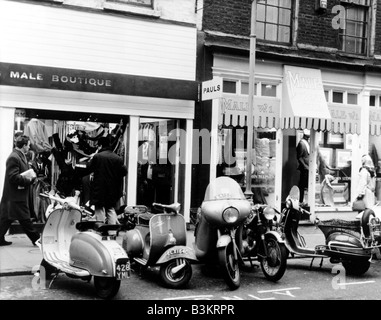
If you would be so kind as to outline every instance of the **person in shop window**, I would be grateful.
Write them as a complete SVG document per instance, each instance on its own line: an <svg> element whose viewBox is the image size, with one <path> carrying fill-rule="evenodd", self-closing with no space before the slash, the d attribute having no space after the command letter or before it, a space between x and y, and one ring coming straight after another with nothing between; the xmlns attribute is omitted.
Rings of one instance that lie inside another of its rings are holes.
<svg viewBox="0 0 381 320"><path fill-rule="evenodd" d="M123 177L127 175L127 168L124 164L123 159L111 150L110 141L109 137L101 137L98 142L98 152L93 156L88 165L89 172L93 173L93 180L91 183L91 193L90 206L94 205L95 216L96 220L105 222L109 224L118 224L117 215L115 210L121 197L123 194Z"/></svg>
<svg viewBox="0 0 381 320"><path fill-rule="evenodd" d="M5 246L13 243L5 240L5 236L13 221L18 220L24 231L31 241L33 245L36 245L36 241L40 238L40 234L35 229L31 220L31 206L30 191L31 185L36 181L36 175L32 169L28 175L24 174L23 173L30 169L26 156L30 148L30 142L29 137L23 135L16 138L15 144L15 148L6 160L6 170L2 197L0 205L0 246Z"/></svg>
<svg viewBox="0 0 381 320"><path fill-rule="evenodd" d="M309 144L310 132L307 128L303 132L303 136L297 145L296 150L298 165L297 169L300 171L300 175L299 182L298 186L300 191L300 200L299 198L300 203L303 203L305 190L308 188L309 166L309 162L310 148Z"/></svg>
<svg viewBox="0 0 381 320"><path fill-rule="evenodd" d="M374 165L371 157L367 154L362 156L361 162L362 160L362 165L359 171L359 177L357 189L357 199L363 199L366 208L371 208L375 205L376 201L375 194L376 179L376 175Z"/></svg>

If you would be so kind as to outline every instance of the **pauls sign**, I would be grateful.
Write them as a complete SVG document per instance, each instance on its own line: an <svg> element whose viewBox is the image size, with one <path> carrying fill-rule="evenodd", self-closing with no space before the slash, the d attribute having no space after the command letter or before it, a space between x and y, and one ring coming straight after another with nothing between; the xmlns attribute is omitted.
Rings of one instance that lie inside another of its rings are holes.
<svg viewBox="0 0 381 320"><path fill-rule="evenodd" d="M219 98L221 98L222 94L222 78L220 77L214 77L213 80L202 82L202 90L201 94L202 94L201 99L202 101L214 99Z"/></svg>

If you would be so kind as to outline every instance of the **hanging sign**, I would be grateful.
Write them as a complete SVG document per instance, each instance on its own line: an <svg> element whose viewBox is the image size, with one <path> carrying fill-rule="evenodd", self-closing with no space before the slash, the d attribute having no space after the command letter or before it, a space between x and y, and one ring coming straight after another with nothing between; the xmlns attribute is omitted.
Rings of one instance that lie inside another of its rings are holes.
<svg viewBox="0 0 381 320"><path fill-rule="evenodd" d="M220 77L214 77L213 80L202 82L201 100L203 101L208 100L219 98L222 96L222 78Z"/></svg>

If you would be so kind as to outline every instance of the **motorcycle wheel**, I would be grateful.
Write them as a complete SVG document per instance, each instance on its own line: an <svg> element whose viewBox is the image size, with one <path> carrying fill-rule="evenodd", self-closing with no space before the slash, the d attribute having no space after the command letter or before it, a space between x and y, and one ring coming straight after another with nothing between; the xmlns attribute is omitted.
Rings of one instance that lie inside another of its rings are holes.
<svg viewBox="0 0 381 320"><path fill-rule="evenodd" d="M283 243L279 243L275 237L270 234L265 238L265 244L267 249L268 257L260 260L262 270L266 278L271 281L275 282L282 278L285 272L287 263L287 258L289 253L287 249Z"/></svg>
<svg viewBox="0 0 381 320"><path fill-rule="evenodd" d="M365 211L363 213L361 221L361 224L363 231L365 237L369 237L370 235L370 231L369 226L368 224L371 217L371 216L375 217L374 211L370 209L365 209Z"/></svg>
<svg viewBox="0 0 381 320"><path fill-rule="evenodd" d="M231 290L234 290L240 287L240 276L239 261L234 259L234 246L231 241L227 246L218 249L218 260L220 265L222 269L223 276L227 284Z"/></svg>
<svg viewBox="0 0 381 320"><path fill-rule="evenodd" d="M177 289L185 287L190 280L192 273L192 268L188 260L184 259L175 259L170 261L160 266L160 276L164 286L173 289ZM176 273L173 273L173 269L182 263L186 263L184 267Z"/></svg>
<svg viewBox="0 0 381 320"><path fill-rule="evenodd" d="M370 262L367 260L362 260L360 261L343 261L342 264L345 269L347 273L347 274L352 275L358 276L362 275L367 272L370 266Z"/></svg>
<svg viewBox="0 0 381 320"><path fill-rule="evenodd" d="M110 299L114 297L117 293L120 287L121 281L122 280L118 280L114 277L104 277L94 276L94 284L96 292L99 297L103 299Z"/></svg>

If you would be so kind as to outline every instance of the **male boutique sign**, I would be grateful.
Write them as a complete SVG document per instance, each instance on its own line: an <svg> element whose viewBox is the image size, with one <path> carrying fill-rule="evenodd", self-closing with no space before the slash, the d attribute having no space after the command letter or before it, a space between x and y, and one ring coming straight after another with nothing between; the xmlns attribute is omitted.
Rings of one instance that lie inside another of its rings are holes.
<svg viewBox="0 0 381 320"><path fill-rule="evenodd" d="M52 89L78 91L100 93L115 94L150 97L167 98L186 100L197 100L198 89L195 81L149 77L132 75L101 72L50 67L5 63L0 63L0 85Z"/></svg>

